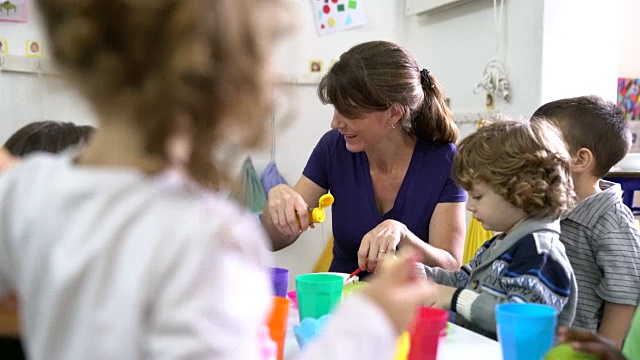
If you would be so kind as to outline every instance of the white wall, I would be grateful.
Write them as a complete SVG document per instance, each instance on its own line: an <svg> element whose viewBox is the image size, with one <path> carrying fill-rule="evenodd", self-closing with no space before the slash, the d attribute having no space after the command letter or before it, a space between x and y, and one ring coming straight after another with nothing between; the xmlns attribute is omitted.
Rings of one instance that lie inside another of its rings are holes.
<svg viewBox="0 0 640 360"><path fill-rule="evenodd" d="M542 68L542 103L561 98L591 94L597 95L612 101L616 100L622 17L622 0L609 0L605 2L598 0L544 0L544 38Z"/></svg>
<svg viewBox="0 0 640 360"><path fill-rule="evenodd" d="M484 111L485 103L485 94L474 94L472 90L481 79L486 63L493 58L496 45L496 33L494 29L493 1L488 0L476 0L447 10L430 14L405 18L406 28L406 44L422 65L429 68L445 87L447 95L451 97L451 107L454 112L461 113ZM540 71L540 51L542 44L542 0L506 0L504 4L503 35L499 57L511 68L510 77L513 98L511 104L496 98L496 108L512 116L527 114L534 110L539 105Z"/></svg>
<svg viewBox="0 0 640 360"><path fill-rule="evenodd" d="M79 124L88 124L95 125L95 116L87 104L71 89L61 79L47 76L41 76L25 73L0 72L0 145L4 142L13 132L29 122L43 120L49 120L70 121ZM40 24L38 13L32 8L36 5L32 3L29 15L29 23L18 23L0 22L0 37L7 39L9 46L9 54L23 56L26 52L26 40L37 40L44 44L43 49L46 57L48 49Z"/></svg>
<svg viewBox="0 0 640 360"><path fill-rule="evenodd" d="M637 27L638 21L638 16L640 13L640 1L636 0L624 0L623 3L622 25L621 44L619 62L619 76L629 78L640 78L640 41L638 38L638 31Z"/></svg>

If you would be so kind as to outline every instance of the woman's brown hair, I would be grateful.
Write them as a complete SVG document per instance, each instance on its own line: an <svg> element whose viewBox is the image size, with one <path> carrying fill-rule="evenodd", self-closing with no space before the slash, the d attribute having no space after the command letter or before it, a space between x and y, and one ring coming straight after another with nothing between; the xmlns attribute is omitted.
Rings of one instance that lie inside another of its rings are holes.
<svg viewBox="0 0 640 360"><path fill-rule="evenodd" d="M442 89L437 79L426 71L421 71L412 55L405 49L398 45L387 41L373 41L356 45L341 56L322 79L318 88L318 95L323 104L332 104L339 113L348 118L356 119L371 111L384 111L394 104L402 105L403 112L401 126L406 132L420 139L445 143L455 143L459 134L451 112L446 104Z"/></svg>
<svg viewBox="0 0 640 360"><path fill-rule="evenodd" d="M193 132L193 148L186 170L199 183L209 186L218 184L222 176L212 160L213 145L222 145L232 139L244 145L253 145L260 138L264 118L271 105L269 79L266 63L269 52L269 42L283 28L267 17L282 10L272 8L277 0L224 0L39 0L39 5L52 46L53 56L61 68L67 73L98 111L116 114L120 108L133 112L133 127L144 136L149 163L165 164L170 161L166 148L178 117L185 115ZM104 121L119 121L109 117Z"/></svg>

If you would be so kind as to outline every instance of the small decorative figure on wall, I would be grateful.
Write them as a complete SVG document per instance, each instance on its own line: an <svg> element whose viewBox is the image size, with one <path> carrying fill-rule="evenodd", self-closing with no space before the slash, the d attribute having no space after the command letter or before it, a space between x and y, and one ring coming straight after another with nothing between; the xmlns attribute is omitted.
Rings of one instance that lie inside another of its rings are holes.
<svg viewBox="0 0 640 360"><path fill-rule="evenodd" d="M310 71L313 72L321 72L322 70L322 61L320 60L311 60L310 65Z"/></svg>
<svg viewBox="0 0 640 360"><path fill-rule="evenodd" d="M27 40L26 45L27 46L26 51L26 56L31 57L42 57L43 55L41 43L39 41L31 40Z"/></svg>
<svg viewBox="0 0 640 360"><path fill-rule="evenodd" d="M0 0L0 21L21 22L26 22L28 13L27 4L28 0Z"/></svg>
<svg viewBox="0 0 640 360"><path fill-rule="evenodd" d="M0 38L0 56L7 55L8 53L8 44L6 39L2 38Z"/></svg>

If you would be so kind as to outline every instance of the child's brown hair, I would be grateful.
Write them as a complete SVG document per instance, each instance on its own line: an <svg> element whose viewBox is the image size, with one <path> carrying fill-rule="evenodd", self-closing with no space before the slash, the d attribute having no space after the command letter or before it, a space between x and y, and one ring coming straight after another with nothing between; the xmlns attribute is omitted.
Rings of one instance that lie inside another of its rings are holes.
<svg viewBox="0 0 640 360"><path fill-rule="evenodd" d="M536 110L532 116L532 122L540 118L546 118L559 126L569 147L571 154L575 154L581 148L589 149L593 153L595 160L594 175L601 178L607 174L613 166L619 162L627 153L631 144L631 135L622 112L615 103L603 99L597 96L592 95L557 100L545 104Z"/></svg>
<svg viewBox="0 0 640 360"><path fill-rule="evenodd" d="M101 121L118 122L119 118L113 115L121 112L134 120L129 126L142 134L149 169L159 170L170 161L166 143L174 132L177 118L186 118L192 134L192 151L186 165L187 171L195 180L204 185L214 185L219 182L221 175L214 165L212 154L213 145L233 140L245 145L254 144L261 137L263 120L271 105L270 75L266 63L273 36L282 30L282 19L272 19L284 12L284 8L274 9L275 0L217 0L213 1L193 0L38 0L39 6L52 46L53 56L58 64L73 80L98 112L112 115Z"/></svg>
<svg viewBox="0 0 640 360"><path fill-rule="evenodd" d="M522 121L507 120L481 126L476 132L468 136L459 144L453 167L453 180L469 191L475 182L483 182L513 205L523 210L531 217L544 217L551 216L558 218L569 210L575 200L570 172L571 161L560 131L550 123L541 121L532 123Z"/></svg>
<svg viewBox="0 0 640 360"><path fill-rule="evenodd" d="M5 142L4 146L12 155L21 157L36 151L54 153L58 153L70 147L77 145L81 145L87 142L95 130L93 126L84 125L80 126L70 122L47 121L42 121L29 123L18 130Z"/></svg>

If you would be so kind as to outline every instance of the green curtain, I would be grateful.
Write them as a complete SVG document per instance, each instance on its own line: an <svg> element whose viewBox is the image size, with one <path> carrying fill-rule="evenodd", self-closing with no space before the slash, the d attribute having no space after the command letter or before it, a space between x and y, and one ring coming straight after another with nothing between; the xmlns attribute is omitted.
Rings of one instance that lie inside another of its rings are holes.
<svg viewBox="0 0 640 360"><path fill-rule="evenodd" d="M259 177L255 169L250 156L247 156L243 163L241 171L241 190L243 197L243 201L247 208L248 208L253 212L257 214L261 214L267 202L267 197L262 185Z"/></svg>

